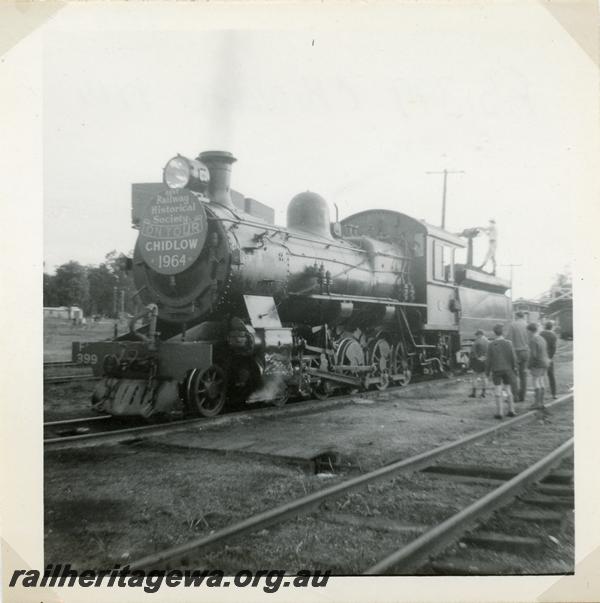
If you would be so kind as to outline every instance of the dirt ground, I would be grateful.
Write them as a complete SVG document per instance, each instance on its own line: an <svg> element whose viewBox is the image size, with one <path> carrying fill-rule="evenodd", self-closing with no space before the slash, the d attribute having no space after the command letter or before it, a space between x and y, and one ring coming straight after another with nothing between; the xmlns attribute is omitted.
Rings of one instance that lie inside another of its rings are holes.
<svg viewBox="0 0 600 603"><path fill-rule="evenodd" d="M91 396L95 382L93 381L74 381L76 382L55 384L49 383L44 383L44 422L94 416L91 407ZM74 373L71 369L69 374Z"/></svg>
<svg viewBox="0 0 600 603"><path fill-rule="evenodd" d="M443 521L497 486L483 481L462 483L424 473L410 473L379 483L326 504L317 512L260 532L250 539L244 538L226 548L197 557L192 556L185 561L192 567L224 567L226 571L234 571L245 563L254 568L277 565L296 569L305 567L323 570L328 569L337 574L359 574L382 558L409 542L422 530ZM446 457L441 462L448 463L481 464L502 469L511 468L518 472L562 443L571 434L572 408L553 411L547 420L526 424L483 441ZM543 557L537 554L524 557L511 553L491 554L491 561L516 573L567 573L573 570L574 551L573 547L572 514L567 514L567 521L571 521L571 532L566 529L547 533L560 539L558 543L547 538ZM509 531L521 535L540 535L545 527L532 523L515 526ZM358 519L357 525L339 520L348 516ZM481 560L481 552L472 552L474 561ZM548 431L548 420L556 429Z"/></svg>
<svg viewBox="0 0 600 603"><path fill-rule="evenodd" d="M102 567L138 558L160 549L180 543L358 473L425 450L496 423L492 397L470 400L468 379L440 381L404 391L378 393L370 399L356 395L351 403L325 411L285 416L285 407L278 416L250 418L219 427L185 431L140 442L47 454L45 461L45 547L47 563L70 562L75 566ZM283 529L262 531L222 550L218 559L224 569L265 565L269 558L279 566L297 560L315 567L335 566L334 571L345 573L361 572L367 559L380 557L399 543L398 533L324 522L318 514L291 523ZM394 518L423 525L459 507L467 493L461 484L428 479L426 490L439 489L437 500L426 505L427 511L397 507ZM46 387L45 417L84 416L93 383L83 382ZM325 513L353 513L368 508L367 518L386 517L399 502L398 490L389 483L357 495L340 510L343 500L321 510ZM533 439L547 445L572 430L572 419L568 418L523 426L522 449ZM341 461L334 474L311 474L285 457L316 454L326 448L338 451ZM560 342L556 370L560 393L572 388L572 343ZM519 442L506 447L501 436L478 450L493 450L498 462L506 463L519 458ZM414 480L399 489L419 499ZM249 552L254 543L267 542L254 555ZM531 399L527 402L517 405L518 410L528 407ZM550 438L543 435L549 430L556 434ZM352 534L367 535L357 541ZM356 563L354 553L365 559Z"/></svg>

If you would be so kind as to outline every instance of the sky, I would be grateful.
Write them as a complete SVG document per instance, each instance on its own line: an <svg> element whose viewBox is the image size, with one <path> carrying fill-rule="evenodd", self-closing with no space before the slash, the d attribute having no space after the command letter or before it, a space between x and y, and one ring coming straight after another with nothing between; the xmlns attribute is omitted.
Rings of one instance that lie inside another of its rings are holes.
<svg viewBox="0 0 600 603"><path fill-rule="evenodd" d="M508 264L514 264L514 297L533 297L548 289L557 273L574 263L575 201L585 196L590 154L588 131L596 107L595 67L590 58L545 9L532 3L475 5L405 5L392 22L370 21L327 27L317 21L307 27L207 29L201 21L176 29L157 26L83 27L76 12L66 13L45 28L43 84L44 198L44 259L46 272L71 259L95 265L112 249L127 252L133 248L136 232L131 229L131 182L160 182L164 163L177 153L193 157L205 149L230 150L239 160L233 167L232 187L275 208L277 224L285 224L286 205L296 193L311 189L339 206L340 218L370 208L390 208L440 225L442 178L427 171L458 170L448 178L446 227L453 232L497 220L499 275L509 277ZM476 262L484 257L486 242L482 236L476 245Z"/></svg>

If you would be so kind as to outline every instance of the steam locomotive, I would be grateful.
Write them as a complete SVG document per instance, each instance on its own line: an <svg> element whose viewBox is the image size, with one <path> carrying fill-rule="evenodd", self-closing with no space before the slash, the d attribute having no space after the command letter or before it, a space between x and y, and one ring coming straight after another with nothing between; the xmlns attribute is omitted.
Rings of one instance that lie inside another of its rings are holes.
<svg viewBox="0 0 600 603"><path fill-rule="evenodd" d="M73 361L89 364L101 379L91 398L94 409L112 414L149 416L180 410L204 416L217 416L228 402L284 404L290 396L325 398L336 392L407 384L415 373L440 374L465 361L466 348L478 327L489 333L495 323L511 320L508 282L472 267L472 247L466 264L455 264L455 253L468 245L463 238L399 212L379 209L367 210L331 223L328 203L313 191L296 194L287 207L287 227L275 226L273 209L230 188L231 169L236 157L225 151L207 151L194 160L178 155L165 164L162 184L133 184L132 222L139 233L128 269L132 270L141 311L130 320L128 332L109 341L73 343Z"/></svg>

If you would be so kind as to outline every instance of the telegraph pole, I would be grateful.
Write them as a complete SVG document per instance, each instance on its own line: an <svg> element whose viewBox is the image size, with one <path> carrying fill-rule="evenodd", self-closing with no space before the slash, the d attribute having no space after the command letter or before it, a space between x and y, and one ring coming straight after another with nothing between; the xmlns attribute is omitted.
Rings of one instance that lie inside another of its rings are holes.
<svg viewBox="0 0 600 603"><path fill-rule="evenodd" d="M113 315L114 317L118 317L118 287L114 285L113 290Z"/></svg>
<svg viewBox="0 0 600 603"><path fill-rule="evenodd" d="M502 267L509 267L510 269L510 287L511 295L510 297L512 303L513 299L513 268L522 266L522 264L516 264L513 263L509 264L499 265Z"/></svg>
<svg viewBox="0 0 600 603"><path fill-rule="evenodd" d="M442 171L428 171L425 173L429 175L438 174L443 174L443 184L442 207L442 211L441 228L445 228L446 201L447 183L447 178L448 174L464 174L464 171L450 170L445 169Z"/></svg>

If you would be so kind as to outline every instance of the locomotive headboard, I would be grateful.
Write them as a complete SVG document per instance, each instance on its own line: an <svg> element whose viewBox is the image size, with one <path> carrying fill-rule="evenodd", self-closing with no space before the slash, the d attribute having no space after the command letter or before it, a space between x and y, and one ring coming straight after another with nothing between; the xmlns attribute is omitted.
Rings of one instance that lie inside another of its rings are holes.
<svg viewBox="0 0 600 603"><path fill-rule="evenodd" d="M164 183L132 183L132 224L134 228L139 227L140 217L146 206L154 200L159 193L169 189ZM232 189L230 192L232 201L235 208L263 221L269 224L274 224L274 209L254 199L246 197L242 194Z"/></svg>

